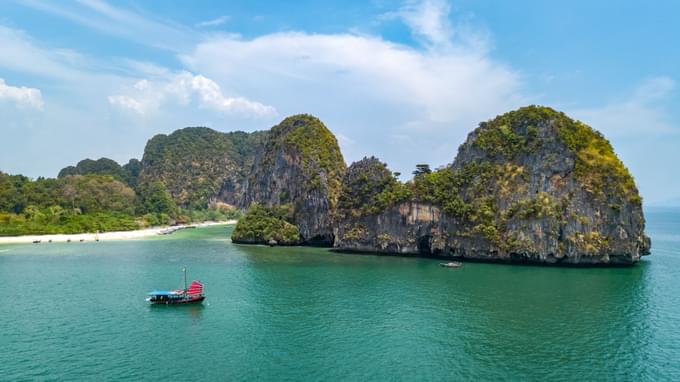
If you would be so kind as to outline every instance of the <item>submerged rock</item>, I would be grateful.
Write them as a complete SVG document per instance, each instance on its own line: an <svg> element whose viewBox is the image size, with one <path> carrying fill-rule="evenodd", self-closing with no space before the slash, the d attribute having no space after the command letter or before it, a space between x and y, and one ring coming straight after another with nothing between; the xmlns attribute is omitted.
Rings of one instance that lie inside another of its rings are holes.
<svg viewBox="0 0 680 382"><path fill-rule="evenodd" d="M645 224L640 196L632 176L615 154L610 144L599 132L550 108L530 106L503 115L482 124L467 137L452 165L430 173L420 173L411 182L403 184L394 179L384 165L374 159L365 159L350 166L344 179L335 233L336 249L495 261L558 264L613 265L633 264L649 253L650 241L644 233ZM371 185L362 190L356 186L365 182Z"/></svg>

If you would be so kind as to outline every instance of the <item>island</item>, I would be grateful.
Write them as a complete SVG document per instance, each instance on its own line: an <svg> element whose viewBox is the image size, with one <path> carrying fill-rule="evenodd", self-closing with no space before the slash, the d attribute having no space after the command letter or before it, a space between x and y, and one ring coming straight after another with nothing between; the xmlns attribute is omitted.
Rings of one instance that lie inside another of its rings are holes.
<svg viewBox="0 0 680 382"><path fill-rule="evenodd" d="M221 132L205 127L190 127L152 137L147 143L141 160L132 158L123 166L108 158L88 159L62 169L56 179L0 174L0 235L91 232L138 229L154 225L240 218L231 239L238 244L315 245L331 247L337 251L497 262L560 265L631 265L650 253L651 241L646 235L642 201L634 180L605 137L591 127L547 106L526 106L481 123L469 135L449 164L433 169L427 164L418 165L411 180L403 181L376 157L366 157L347 166L334 134L317 118L308 114L291 115L269 130Z"/></svg>
<svg viewBox="0 0 680 382"><path fill-rule="evenodd" d="M575 265L630 265L650 253L650 240L644 233L645 223L641 199L632 176L615 154L610 144L601 134L585 124L547 107L528 106L481 123L460 147L453 163L432 172L427 166L418 170L411 181L402 183L395 179L384 164L374 158L368 158L351 165L344 178L337 214L334 247L339 250L428 256L483 261Z"/></svg>
<svg viewBox="0 0 680 382"><path fill-rule="evenodd" d="M273 129L262 152L256 156L250 175L242 184L243 194L238 205L243 208L256 203L235 228L233 242L253 244L326 244L338 251L418 256L496 262L559 265L631 265L650 253L651 241L644 233L645 223L641 198L633 178L603 135L585 124L548 107L527 106L481 123L460 147L453 162L434 171L424 164L418 166L411 181L403 182L377 158L365 158L345 168L335 139L319 120L309 116L292 116ZM300 135L315 138L299 142Z"/></svg>

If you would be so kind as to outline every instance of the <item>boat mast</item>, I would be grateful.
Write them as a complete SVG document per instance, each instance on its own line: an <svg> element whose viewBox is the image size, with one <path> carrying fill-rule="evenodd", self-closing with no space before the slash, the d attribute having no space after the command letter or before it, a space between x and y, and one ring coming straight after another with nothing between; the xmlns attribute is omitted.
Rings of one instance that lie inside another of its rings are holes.
<svg viewBox="0 0 680 382"><path fill-rule="evenodd" d="M187 284L186 271L186 267L183 268L184 276L184 294L186 297L187 289Z"/></svg>

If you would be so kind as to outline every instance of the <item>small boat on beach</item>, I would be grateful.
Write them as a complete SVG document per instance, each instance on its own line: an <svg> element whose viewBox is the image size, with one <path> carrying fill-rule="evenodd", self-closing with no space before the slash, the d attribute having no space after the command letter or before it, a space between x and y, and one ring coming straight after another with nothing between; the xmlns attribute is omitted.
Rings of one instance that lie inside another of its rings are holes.
<svg viewBox="0 0 680 382"><path fill-rule="evenodd" d="M441 263L440 264L441 267L452 268L460 268L462 265L463 264L459 262L451 261L453 262Z"/></svg>
<svg viewBox="0 0 680 382"><path fill-rule="evenodd" d="M183 269L184 275L184 288L175 290L156 290L148 293L149 298L145 299L152 304L164 305L200 303L205 299L203 292L203 284L199 281L195 280L187 287L186 267Z"/></svg>

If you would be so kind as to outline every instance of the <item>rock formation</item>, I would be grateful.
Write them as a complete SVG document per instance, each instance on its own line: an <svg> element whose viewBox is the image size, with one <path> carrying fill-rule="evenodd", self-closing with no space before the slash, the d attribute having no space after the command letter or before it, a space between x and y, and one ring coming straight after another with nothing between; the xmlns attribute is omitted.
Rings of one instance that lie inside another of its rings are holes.
<svg viewBox="0 0 680 382"><path fill-rule="evenodd" d="M612 265L633 264L650 251L650 239L645 236L642 203L635 182L608 142L599 132L548 107L529 106L496 117L471 132L451 165L432 172L427 165L419 165L413 179L403 184L377 158L366 158L346 167L335 137L318 118L308 115L292 115L268 131L223 133L200 127L180 129L168 135L156 135L147 143L142 161L132 160L122 167L110 159L86 160L61 171L60 177L75 174L105 174L126 182L138 193L138 202L144 211L168 214L180 207L186 210L205 208L216 201L250 211L235 230L233 241L246 243L309 244L331 245L340 250L443 257L490 261L559 264Z"/></svg>
<svg viewBox="0 0 680 382"><path fill-rule="evenodd" d="M187 208L205 208L212 201L219 201L234 205L240 204L243 194L242 185L254 158L256 149L260 147L266 132L247 133L241 132L222 133L205 127L192 127L178 130L169 135L159 134L148 141L144 152L139 180L141 184L159 181L163 183L177 205Z"/></svg>
<svg viewBox="0 0 680 382"><path fill-rule="evenodd" d="M451 166L429 173L422 173L406 184L398 183L378 160L366 159L350 166L344 179L337 217L335 248L345 250L445 257L489 261L559 264L612 265L632 264L649 253L650 241L645 235L641 199L633 179L604 137L588 126L550 108L530 106L503 115L482 124L469 135ZM355 186L367 182L364 191Z"/></svg>
<svg viewBox="0 0 680 382"><path fill-rule="evenodd" d="M322 244L331 245L334 239L331 214L335 207L339 193L341 178L345 170L345 164L335 137L318 118L308 115L296 115L287 118L270 130L261 153L257 154L244 187L244 196L239 205L246 207L254 203L258 203L266 207L281 206L291 206L291 222L298 227L302 242L309 244Z"/></svg>
<svg viewBox="0 0 680 382"><path fill-rule="evenodd" d="M266 208L255 202L248 210L248 213L240 220L232 233L232 241L236 243L245 244L289 245L293 245L300 244L301 241L299 229L295 224L291 223L292 218L290 205Z"/></svg>

